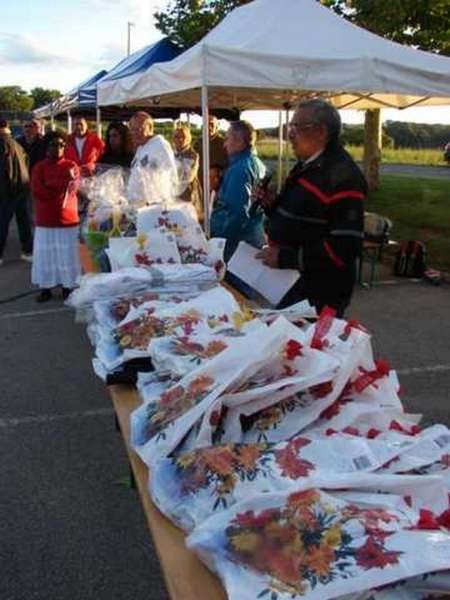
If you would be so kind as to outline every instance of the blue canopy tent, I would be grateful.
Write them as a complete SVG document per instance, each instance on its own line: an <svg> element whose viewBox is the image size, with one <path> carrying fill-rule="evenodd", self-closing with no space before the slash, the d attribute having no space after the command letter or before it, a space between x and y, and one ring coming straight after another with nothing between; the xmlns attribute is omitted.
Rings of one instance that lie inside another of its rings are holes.
<svg viewBox="0 0 450 600"><path fill-rule="evenodd" d="M89 88L102 78L107 74L107 70L101 70L93 76L85 80L65 94L56 99L50 103L33 111L33 113L36 118L41 118L50 117L52 120L59 115L67 114L68 122L68 128L70 131L70 111L74 109L77 110L80 105L80 95L85 88Z"/></svg>
<svg viewBox="0 0 450 600"><path fill-rule="evenodd" d="M100 111L97 105L97 83L113 81L144 71L156 63L170 61L181 53L181 49L166 38L143 48L123 59L108 71L104 70L100 71L51 103L34 111L34 117L39 118L49 117L52 119L64 114L68 114L68 129L70 129L70 112L75 111L88 117L96 116L97 128L100 129ZM119 107L115 106L103 111L103 116L107 118L124 119L140 107ZM180 113L180 109L167 109L159 108L151 113L157 117L164 117L177 118Z"/></svg>
<svg viewBox="0 0 450 600"><path fill-rule="evenodd" d="M97 121L99 118L99 109L97 105L97 84L112 82L144 71L154 64L157 63L170 61L181 53L181 49L174 44L169 39L165 38L154 44L145 47L135 52L129 56L123 59L102 77L94 80L88 85L84 85L79 91L79 98L78 107L80 112L87 113L96 110L97 114ZM103 111L103 115L109 118L124 119L129 117L131 113L140 108L135 106L131 107L121 107L115 106L109 107ZM173 118L178 117L180 113L180 109L166 109L158 107L157 111L152 111L154 116L169 117Z"/></svg>

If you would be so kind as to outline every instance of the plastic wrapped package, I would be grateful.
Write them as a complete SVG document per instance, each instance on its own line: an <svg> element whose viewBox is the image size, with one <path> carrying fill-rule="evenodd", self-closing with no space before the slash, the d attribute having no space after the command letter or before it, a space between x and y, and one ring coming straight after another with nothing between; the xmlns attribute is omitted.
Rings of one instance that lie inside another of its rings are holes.
<svg viewBox="0 0 450 600"><path fill-rule="evenodd" d="M135 238L111 238L109 241L109 247L106 251L111 265L111 270L114 271L130 267L145 267L158 266L164 264L180 264L181 260L175 238L172 234L164 232L160 230L155 230L150 234L142 234Z"/></svg>
<svg viewBox="0 0 450 600"><path fill-rule="evenodd" d="M235 383L250 377L264 364L273 347L277 347L283 338L283 332L273 326L252 334L241 340L206 363L189 373L165 393L155 398L154 402L138 409L133 413L132 424L139 430L138 437L147 441L144 447L140 449L140 455L151 463L173 451L217 398ZM248 347L252 347L252 353L248 352Z"/></svg>
<svg viewBox="0 0 450 600"><path fill-rule="evenodd" d="M416 510L425 507L433 509L440 514L447 506L447 490L444 482L438 477L428 477L426 481L419 477L411 476L407 477L370 475L389 458L396 455L397 449L372 440L346 438L323 440L313 440L303 437L299 437L277 444L232 444L208 447L177 455L157 462L153 467L149 482L150 494L160 509L185 530L189 531L213 514L247 498L261 494L290 489L294 491L314 486L328 489L368 491L408 496L410 504Z"/></svg>
<svg viewBox="0 0 450 600"><path fill-rule="evenodd" d="M162 229L175 236L182 264L202 263L213 267L221 277L224 273L225 267L223 255L226 240L220 238L207 240L202 228L187 210L184 202L181 207L177 209L173 208L166 210L159 206L140 209L137 216L137 223L138 233L149 235L156 229Z"/></svg>
<svg viewBox="0 0 450 600"><path fill-rule="evenodd" d="M147 269L132 267L113 273L89 274L82 277L78 288L71 293L66 304L75 309L90 307L95 301L104 300L146 293L150 291L172 293L200 291L208 289L217 284L216 272L208 266L197 264L189 265L161 265Z"/></svg>
<svg viewBox="0 0 450 600"><path fill-rule="evenodd" d="M317 382L297 391L293 389L292 394L288 394L277 402L262 408L249 404L241 413L252 417L247 420L243 437L237 441L254 442L263 441L278 442L296 435L317 422L321 415L336 403L346 388L349 379L358 367L362 365L370 367L373 362L369 336L364 332L351 328L343 340L337 336L331 337L329 344L314 349L309 342L312 335L310 330L306 329L304 334L305 346L322 358L336 361L338 365L336 373L330 373L328 379ZM338 332L346 327L340 321Z"/></svg>
<svg viewBox="0 0 450 600"><path fill-rule="evenodd" d="M137 233L149 234L155 229L163 228L168 231L176 235L180 235L187 232L194 232L198 226L198 222L195 216L195 208L193 215L187 203L180 203L176 204L172 204L170 210L163 205L156 205L139 209L137 213Z"/></svg>
<svg viewBox="0 0 450 600"><path fill-rule="evenodd" d="M145 145L152 144L145 153L145 147L139 148L133 161L127 186L127 196L130 203L136 207L157 203L170 203L177 196L179 184L174 158L166 143L160 141L159 136L156 136Z"/></svg>
<svg viewBox="0 0 450 600"><path fill-rule="evenodd" d="M217 287L199 295L195 298L182 303L176 302L170 303L157 300L144 303L136 308L131 308L127 316L113 329L99 325L97 329L99 338L96 349L96 355L108 369L114 369L123 363L136 358L150 356L148 346L153 338L164 337L170 335L184 335L204 330L209 331L223 324L224 320L231 321L234 315L240 314L238 305L231 294L222 288Z"/></svg>
<svg viewBox="0 0 450 600"><path fill-rule="evenodd" d="M384 473L403 473L412 471L440 461L444 457L450 455L450 431L446 426L437 424L424 430L408 440L410 442L404 451L381 470Z"/></svg>
<svg viewBox="0 0 450 600"><path fill-rule="evenodd" d="M349 502L317 489L310 489L305 491L254 496L207 520L195 529L187 540L188 547L197 552L202 560L223 579L229 600L252 600L265 597L276 600L325 600L382 586L402 579L441 569L448 569L450 565L450 536L446 533L411 530L419 515L400 499L390 502L386 496L378 495L376 507L367 502Z"/></svg>
<svg viewBox="0 0 450 600"><path fill-rule="evenodd" d="M291 322L299 326L305 325L305 320L310 319L317 319L317 313L315 307L311 306L308 300L304 300L283 309L275 310L277 309L252 309L255 316L269 324L275 320L278 316L282 316Z"/></svg>
<svg viewBox="0 0 450 600"><path fill-rule="evenodd" d="M258 320L254 320L240 324L239 322L235 324L233 319L229 319L227 315L221 315L217 318L221 320L217 326L208 331L187 335L167 336L151 340L149 350L155 370L162 372L167 372L174 376L184 376L191 370L201 365L229 347L238 339L244 337L260 328L265 328L264 324ZM216 318L208 321L213 326Z"/></svg>
<svg viewBox="0 0 450 600"><path fill-rule="evenodd" d="M279 329L283 334L278 347L273 346L262 368L249 379L241 382L226 394L217 399L205 415L198 438L198 445L211 445L213 437L223 442L262 441L272 441L259 432L256 439L246 440L243 429L243 419L264 411L271 411L272 407L311 387L325 384L335 377L340 365L336 359L320 351L304 346L305 336L303 332L283 317L279 317L270 327ZM219 420L214 416L224 414ZM291 436L285 436L278 439L286 439Z"/></svg>

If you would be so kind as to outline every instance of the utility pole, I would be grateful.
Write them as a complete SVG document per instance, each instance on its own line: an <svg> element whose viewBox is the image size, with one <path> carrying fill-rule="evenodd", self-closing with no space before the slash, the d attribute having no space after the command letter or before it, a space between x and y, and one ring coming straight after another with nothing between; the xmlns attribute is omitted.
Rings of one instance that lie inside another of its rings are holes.
<svg viewBox="0 0 450 600"><path fill-rule="evenodd" d="M135 26L136 25L132 22L128 21L127 24L127 56L129 56L131 52L131 28Z"/></svg>

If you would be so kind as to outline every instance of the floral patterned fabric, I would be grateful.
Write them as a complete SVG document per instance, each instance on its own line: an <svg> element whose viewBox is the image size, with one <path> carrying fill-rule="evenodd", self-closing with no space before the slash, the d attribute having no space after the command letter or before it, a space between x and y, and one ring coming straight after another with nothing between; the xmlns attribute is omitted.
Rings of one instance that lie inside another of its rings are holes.
<svg viewBox="0 0 450 600"><path fill-rule="evenodd" d="M323 600L384 585L407 576L411 577L429 571L450 568L450 535L412 530L418 516L401 498L376 499L378 504L374 507L372 496L361 494L358 502L350 502L316 489L310 489L293 493L269 494L252 498L206 521L191 534L187 541L187 546L205 556L223 580L230 600L253 600L258 597L273 600ZM418 547L422 558L417 560Z"/></svg>
<svg viewBox="0 0 450 600"><path fill-rule="evenodd" d="M403 449L396 445L343 435L325 439L315 440L304 437L297 437L288 442L276 444L230 444L222 446L213 446L178 455L158 462L152 472L149 487L150 493L160 509L185 529L189 531L212 515L252 496L284 489L296 490L316 485L327 488L373 489L399 493L410 498L415 508L431 507L440 514L448 505L447 489L442 481L422 480L412 477L401 478L391 475L386 478L378 475L359 476L377 471L386 462L399 455Z"/></svg>

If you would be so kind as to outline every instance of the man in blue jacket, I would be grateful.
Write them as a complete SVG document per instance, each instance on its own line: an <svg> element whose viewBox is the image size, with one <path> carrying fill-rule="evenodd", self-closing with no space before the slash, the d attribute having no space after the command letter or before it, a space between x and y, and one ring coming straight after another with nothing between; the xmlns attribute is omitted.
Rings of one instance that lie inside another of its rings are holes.
<svg viewBox="0 0 450 600"><path fill-rule="evenodd" d="M224 146L229 158L229 164L224 174L215 205L211 217L211 237L221 237L227 239L224 257L227 262L236 249L240 241L245 241L255 247L260 248L264 245L263 210L252 202L254 191L259 181L265 174L265 167L256 154L255 148L256 138L256 132L251 124L245 121L236 121L231 124L225 139Z"/></svg>

